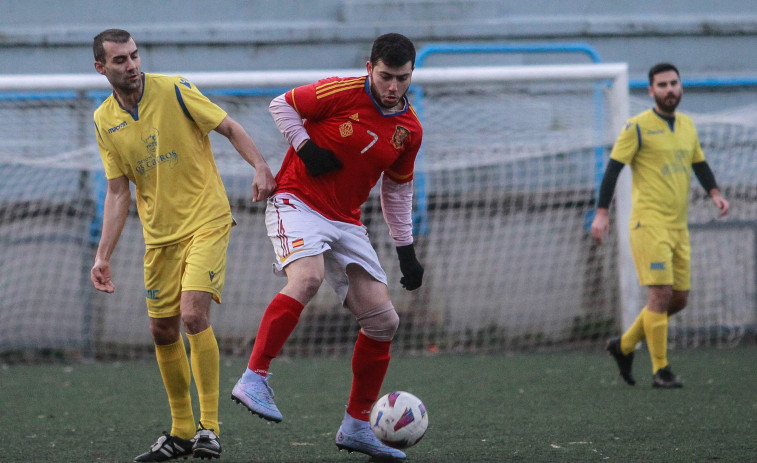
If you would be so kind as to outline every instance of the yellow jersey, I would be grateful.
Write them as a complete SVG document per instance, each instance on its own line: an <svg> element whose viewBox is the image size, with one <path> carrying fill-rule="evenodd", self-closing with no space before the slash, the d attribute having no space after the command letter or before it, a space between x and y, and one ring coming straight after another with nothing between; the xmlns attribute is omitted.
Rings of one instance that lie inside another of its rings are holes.
<svg viewBox="0 0 757 463"><path fill-rule="evenodd" d="M688 116L678 113L673 121L669 121L650 109L635 116L626 123L613 148L610 157L624 164L629 164L632 172L632 207L630 223L631 229L640 225L687 228L688 200L692 168L692 164L705 160L696 129L692 121Z"/></svg>
<svg viewBox="0 0 757 463"><path fill-rule="evenodd" d="M136 203L147 247L163 246L181 241L203 226L228 223L232 221L228 199L215 163L208 134L218 126L226 116L226 112L209 100L192 84L182 77L143 73L143 94L133 114L121 107L114 95L109 96L94 113L98 146L107 179L125 176L136 186Z"/></svg>

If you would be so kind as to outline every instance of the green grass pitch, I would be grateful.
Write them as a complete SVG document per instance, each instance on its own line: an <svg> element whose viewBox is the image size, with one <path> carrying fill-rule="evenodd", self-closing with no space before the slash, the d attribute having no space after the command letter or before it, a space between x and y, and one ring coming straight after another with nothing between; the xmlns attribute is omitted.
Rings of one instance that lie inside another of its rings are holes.
<svg viewBox="0 0 757 463"><path fill-rule="evenodd" d="M428 407L430 422L425 439L407 451L409 462L596 462L741 462L757 460L757 350L752 346L721 350L708 348L671 352L669 359L686 384L682 390L656 390L651 388L651 368L646 350L638 351L634 371L638 384L630 388L618 378L614 362L602 351L542 354L436 356L393 359L382 393L403 389L418 395ZM167 403L154 360L104 363L0 366L0 414L3 430L0 440L0 459L4 462L127 462L148 447L171 424ZM230 391L246 364L246 358L222 358L220 417L223 462L366 462L369 457L337 451L333 438L343 414L351 376L349 359L279 359L274 362L271 383L285 420L277 425L263 421L230 400Z"/></svg>

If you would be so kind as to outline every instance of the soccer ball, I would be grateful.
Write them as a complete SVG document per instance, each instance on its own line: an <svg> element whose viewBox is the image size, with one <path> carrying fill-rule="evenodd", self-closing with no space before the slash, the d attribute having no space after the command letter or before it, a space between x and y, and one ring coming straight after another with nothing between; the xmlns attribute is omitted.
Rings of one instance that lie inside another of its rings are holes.
<svg viewBox="0 0 757 463"><path fill-rule="evenodd" d="M403 449L413 446L424 437L428 424L428 414L425 406L419 398L407 392L397 391L385 395L378 399L371 409L370 418L371 427L377 438L386 445L399 449Z"/></svg>

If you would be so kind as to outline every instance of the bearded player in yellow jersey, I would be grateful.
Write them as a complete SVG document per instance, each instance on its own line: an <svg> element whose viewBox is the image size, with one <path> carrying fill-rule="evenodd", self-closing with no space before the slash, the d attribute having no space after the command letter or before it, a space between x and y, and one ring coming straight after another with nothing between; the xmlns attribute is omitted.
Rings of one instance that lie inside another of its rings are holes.
<svg viewBox="0 0 757 463"><path fill-rule="evenodd" d="M242 157L256 169L252 184L254 202L265 200L276 187L272 173L253 141L240 125L207 98L191 83L182 77L142 73L139 51L129 32L112 28L96 35L93 44L95 70L107 77L114 91L94 113L96 136L108 183L104 207L102 234L90 277L96 289L110 293L115 290L109 261L125 223L131 200L129 181L135 184L137 208L145 240L144 273L148 314L159 367L171 410L173 428L134 461L163 461L191 456L202 458L219 458L221 451L218 422L219 350L210 322L210 299L220 304L225 278L226 253L233 221L227 196L214 160L208 135L213 130L227 137ZM195 425L190 394L191 376L198 391L200 410L199 430ZM182 322L189 341L191 354L188 360L180 329Z"/></svg>
<svg viewBox="0 0 757 463"><path fill-rule="evenodd" d="M689 188L692 169L702 186L709 194L721 217L729 212L729 204L719 190L713 174L703 154L695 127L688 116L675 112L683 93L678 69L670 63L660 63L650 68L648 93L655 101L655 107L639 114L629 120L615 143L600 189L596 215L591 226L591 234L600 244L609 231L609 207L619 173L625 164L629 164L632 172L632 208L630 220L630 244L640 283L648 288L647 303L631 327L620 337L610 338L605 349L616 361L623 379L630 385L636 384L631 371L634 348L645 337L652 362L654 388L680 388L683 384L672 372L667 360L667 342L668 318L686 307L690 286L690 244L687 220Z"/></svg>

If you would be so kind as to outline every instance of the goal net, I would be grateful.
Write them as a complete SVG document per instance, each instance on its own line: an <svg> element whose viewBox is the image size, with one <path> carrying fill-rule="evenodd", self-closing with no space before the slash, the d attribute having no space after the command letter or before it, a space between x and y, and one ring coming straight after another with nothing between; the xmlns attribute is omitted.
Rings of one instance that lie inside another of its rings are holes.
<svg viewBox="0 0 757 463"><path fill-rule="evenodd" d="M620 233L613 233L609 242L597 247L586 234L606 156L629 110L628 84L625 64L436 68L417 68L410 96L424 123L424 144L416 168L415 248L427 272L421 289L410 293L402 290L394 246L382 217L376 188L363 209L363 218L390 281L390 293L402 320L394 353L501 351L575 346L597 342L618 331L644 302ZM111 262L116 293L97 293L88 278L99 236L105 182L94 136L91 112L107 94L107 82L100 76L56 76L0 76L0 263L0 355L7 358L81 355L99 358L138 356L152 349L142 275L143 238L134 205ZM754 129L726 115L698 121L704 148L722 187L734 204L733 216L714 223L705 198L692 188L692 231L694 288L689 309L672 323L673 344L735 343L755 325L754 222L757 212L750 203L755 187L749 159L757 136ZM232 231L223 304L212 308L212 322L223 353L248 353L265 307L286 281L271 272L273 252L264 227L263 205L251 201L250 183L254 173L222 136L213 133L210 138L238 226ZM361 70L184 74L250 132L275 173L287 149L266 108L271 99L289 88L332 75L361 75ZM343 355L350 352L359 327L326 284L306 309L282 355ZM624 208L626 195L621 186L616 204Z"/></svg>

